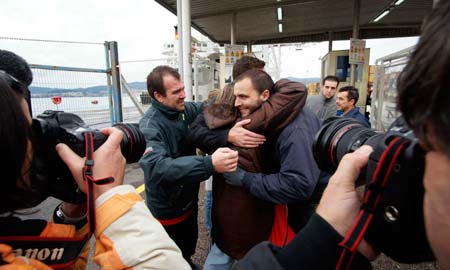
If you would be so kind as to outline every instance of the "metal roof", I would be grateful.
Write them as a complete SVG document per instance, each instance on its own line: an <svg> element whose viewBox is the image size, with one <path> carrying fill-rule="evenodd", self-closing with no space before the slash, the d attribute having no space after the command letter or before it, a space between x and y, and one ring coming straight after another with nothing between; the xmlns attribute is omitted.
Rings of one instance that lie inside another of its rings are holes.
<svg viewBox="0 0 450 270"><path fill-rule="evenodd" d="M232 14L236 13L236 43L247 44L265 44L328 41L330 31L334 40L343 40L351 38L353 23L353 0L221 0L191 0L191 18L192 26L215 42L223 44L230 43L230 33ZM393 0L360 0L360 28L359 37L363 39L414 36L420 34L420 27L423 19L431 10L433 0L406 0L396 7ZM154 0L176 15L176 0ZM278 32L277 7L282 7L283 13L283 33ZM388 7L392 8L389 14L374 24L373 19Z"/></svg>

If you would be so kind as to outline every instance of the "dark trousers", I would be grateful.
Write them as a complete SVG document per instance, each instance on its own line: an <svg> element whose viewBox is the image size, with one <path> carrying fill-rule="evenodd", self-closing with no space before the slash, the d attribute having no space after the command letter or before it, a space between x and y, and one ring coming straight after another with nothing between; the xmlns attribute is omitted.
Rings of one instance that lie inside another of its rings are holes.
<svg viewBox="0 0 450 270"><path fill-rule="evenodd" d="M185 260L191 264L191 257L195 252L198 235L197 214L197 209L195 209L189 217L183 221L175 225L163 226L166 231L170 237L176 244L180 249Z"/></svg>

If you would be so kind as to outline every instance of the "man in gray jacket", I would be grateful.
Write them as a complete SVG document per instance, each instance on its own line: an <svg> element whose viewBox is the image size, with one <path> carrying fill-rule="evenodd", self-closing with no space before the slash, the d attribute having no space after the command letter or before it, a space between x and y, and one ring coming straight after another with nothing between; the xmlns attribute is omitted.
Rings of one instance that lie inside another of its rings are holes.
<svg viewBox="0 0 450 270"><path fill-rule="evenodd" d="M319 119L322 122L327 119L331 117L336 116L337 110L336 102L335 98L335 94L339 84L339 79L335 76L329 75L324 78L322 84L321 88L321 92L317 95L313 96L308 96L306 103L306 107L313 111Z"/></svg>

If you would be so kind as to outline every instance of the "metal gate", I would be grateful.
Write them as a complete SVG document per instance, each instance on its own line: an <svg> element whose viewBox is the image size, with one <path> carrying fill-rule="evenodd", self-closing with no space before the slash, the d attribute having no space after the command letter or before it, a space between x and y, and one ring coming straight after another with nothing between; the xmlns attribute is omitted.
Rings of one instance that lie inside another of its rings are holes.
<svg viewBox="0 0 450 270"><path fill-rule="evenodd" d="M386 131L393 121L399 117L400 113L397 109L396 101L397 97L397 80L401 72L405 67L414 48L413 46L381 58L376 61L374 87L372 94L371 115L371 123L373 128L382 131Z"/></svg>
<svg viewBox="0 0 450 270"><path fill-rule="evenodd" d="M129 121L136 121L140 118L141 113L131 99L132 92L126 92L122 98L121 85L121 79L119 67L117 41L106 41L102 43L29 39L0 37L0 48L14 52L24 58L31 66L34 78L30 89L31 93L32 113L34 117L46 110L60 110L79 114L88 125L99 127L108 126L116 122Z"/></svg>

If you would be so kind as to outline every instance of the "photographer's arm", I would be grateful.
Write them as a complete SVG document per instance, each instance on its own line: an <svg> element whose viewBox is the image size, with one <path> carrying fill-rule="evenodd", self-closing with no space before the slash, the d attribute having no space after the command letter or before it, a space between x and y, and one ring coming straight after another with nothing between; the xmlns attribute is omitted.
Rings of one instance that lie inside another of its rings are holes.
<svg viewBox="0 0 450 270"><path fill-rule="evenodd" d="M262 243L253 248L237 265L234 269L258 269L258 265L263 266L271 263L274 267L261 269L322 269L334 269L339 258L341 249L338 244L350 229L358 213L361 202L355 189L355 182L361 170L367 163L372 148L364 146L354 153L346 155L341 161L337 170L330 180L329 184L325 191L318 208L308 223L287 246L281 249L266 243ZM366 269L362 265L368 266L368 262L361 254L370 259L374 259L377 253L363 240L358 248L358 252L353 261L363 268L356 267L355 269Z"/></svg>
<svg viewBox="0 0 450 270"><path fill-rule="evenodd" d="M101 131L109 138L94 154L93 178L98 179L112 176L116 181L105 185L94 185L94 191L96 199L96 226L95 235L97 240L95 245L101 245L95 249L104 251L95 254L94 261L104 269L186 269L190 269L189 265L184 260L179 249L168 236L161 225L151 214L138 193L130 185L122 185L124 176L125 160L120 151L120 143L122 139L122 132L114 128L108 128ZM82 176L82 170L84 166L84 159L77 155L65 145L59 144L57 148L58 153L67 165L81 189L85 191L85 185Z"/></svg>

